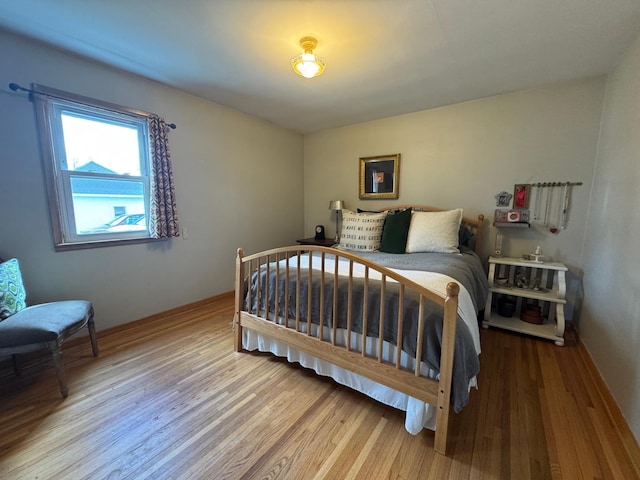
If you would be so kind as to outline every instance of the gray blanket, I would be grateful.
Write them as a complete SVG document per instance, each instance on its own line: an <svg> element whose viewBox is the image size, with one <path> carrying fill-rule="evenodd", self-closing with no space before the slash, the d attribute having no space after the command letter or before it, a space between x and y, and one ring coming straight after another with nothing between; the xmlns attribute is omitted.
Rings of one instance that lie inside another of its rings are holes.
<svg viewBox="0 0 640 480"><path fill-rule="evenodd" d="M468 382L479 372L479 361L470 332L462 319L458 317L456 331L451 403L457 413L468 402ZM435 371L439 372L442 334L443 307L425 300L424 316L425 320L422 361ZM403 343L402 348L409 355L416 356L419 296L405 289ZM398 307L398 284L386 282L383 339L396 346ZM368 307L367 335L378 339L380 305L380 281L369 280ZM274 266L270 269L268 309L272 314L275 310L276 280L278 284L278 313L283 317L285 305L285 276L282 270L277 280ZM352 331L361 334L364 290L364 280L354 278L352 293ZM334 279L333 274L325 273L323 324L331 329L333 319ZM347 277L339 277L337 295L337 328L347 328ZM260 271L260 306L256 304L258 277L255 272L251 278L252 289L252 300L251 311L266 309L266 269ZM315 325L320 323L320 276L316 273L312 282L311 320ZM306 321L308 310L308 274L303 272L300 279L300 320ZM468 285L468 278L474 278L474 273L462 273L465 267L457 266L458 273L437 270L445 266L441 265L434 271L447 274L464 284L474 299L477 295L472 282ZM295 318L297 297L296 286L296 270L292 269L289 276L288 317ZM385 265L394 268L413 269L401 264L404 259L398 259L394 265ZM455 265L460 263L459 256L445 255L449 259L456 257ZM247 285L245 285L245 309L247 305ZM389 255L393 257L407 257L402 255ZM438 264L446 262L441 258ZM459 280L461 276L465 281Z"/></svg>
<svg viewBox="0 0 640 480"><path fill-rule="evenodd" d="M438 253L426 253L394 254L378 252L358 252L358 255L373 261L385 267L395 269L427 271L448 275L466 288L472 299L476 313L484 307L488 292L487 275L478 256L471 250L461 247L462 254Z"/></svg>

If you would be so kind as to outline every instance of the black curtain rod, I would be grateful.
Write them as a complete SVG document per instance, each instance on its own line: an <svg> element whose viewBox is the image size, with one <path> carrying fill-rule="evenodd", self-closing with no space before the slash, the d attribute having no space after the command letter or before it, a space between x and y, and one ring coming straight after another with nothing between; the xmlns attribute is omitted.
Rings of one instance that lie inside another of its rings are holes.
<svg viewBox="0 0 640 480"><path fill-rule="evenodd" d="M31 99L32 94L37 94L59 99L67 101L74 101L63 97L31 89L26 88L12 82L13 83L9 83L9 88L13 91L23 91L29 93ZM177 127L175 123L171 123L166 126L172 129L176 129ZM75 102L78 103L80 102Z"/></svg>

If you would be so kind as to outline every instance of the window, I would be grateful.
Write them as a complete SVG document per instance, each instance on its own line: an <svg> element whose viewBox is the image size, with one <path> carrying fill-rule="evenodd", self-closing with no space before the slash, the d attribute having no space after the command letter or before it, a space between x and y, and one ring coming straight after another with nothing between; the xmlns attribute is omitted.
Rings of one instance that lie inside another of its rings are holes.
<svg viewBox="0 0 640 480"><path fill-rule="evenodd" d="M58 250L96 246L118 243L148 241L151 237L147 222L150 212L150 156L148 126L148 117L131 110L40 86L33 87L44 95L34 95L39 122L55 244Z"/></svg>

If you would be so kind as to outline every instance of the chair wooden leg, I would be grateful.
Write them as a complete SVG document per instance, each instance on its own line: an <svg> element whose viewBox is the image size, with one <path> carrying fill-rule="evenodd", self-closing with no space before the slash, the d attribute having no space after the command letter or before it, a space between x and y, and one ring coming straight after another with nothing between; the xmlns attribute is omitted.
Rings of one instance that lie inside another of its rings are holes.
<svg viewBox="0 0 640 480"><path fill-rule="evenodd" d="M58 341L49 342L49 348L52 354L58 378L61 393L64 399L68 396L68 390L65 372L64 367L62 360L61 346Z"/></svg>
<svg viewBox="0 0 640 480"><path fill-rule="evenodd" d="M88 327L91 344L94 358L98 356L98 349L95 332L95 328L93 316L93 310L90 317L88 321Z"/></svg>

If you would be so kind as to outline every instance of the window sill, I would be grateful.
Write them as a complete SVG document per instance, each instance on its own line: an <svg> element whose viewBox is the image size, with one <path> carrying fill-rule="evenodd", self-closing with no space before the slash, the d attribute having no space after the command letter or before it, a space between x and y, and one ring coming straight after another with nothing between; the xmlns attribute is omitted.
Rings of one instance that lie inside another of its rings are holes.
<svg viewBox="0 0 640 480"><path fill-rule="evenodd" d="M124 239L104 240L81 242L55 244L55 251L65 251L89 249L125 245L157 242L159 242L168 239L159 239L144 237L146 238Z"/></svg>

